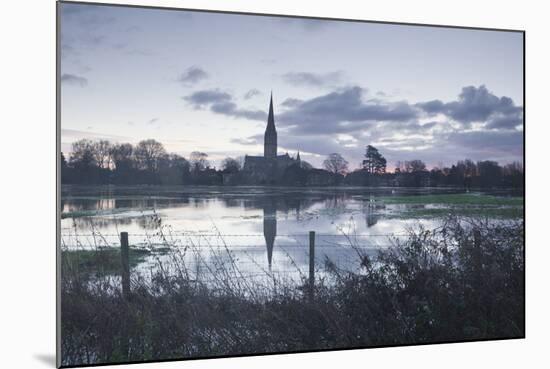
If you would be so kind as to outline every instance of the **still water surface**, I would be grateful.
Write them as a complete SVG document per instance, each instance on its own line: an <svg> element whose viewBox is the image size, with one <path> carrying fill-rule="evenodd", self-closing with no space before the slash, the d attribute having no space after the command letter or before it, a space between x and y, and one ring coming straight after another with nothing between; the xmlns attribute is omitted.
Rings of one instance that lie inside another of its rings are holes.
<svg viewBox="0 0 550 369"><path fill-rule="evenodd" d="M231 258L243 273L251 276L265 274L266 270L275 273L295 276L309 269L309 250L308 231L316 231L315 265L320 269L327 258L346 270L358 267L357 254L352 245L372 254L395 243L396 239L403 238L408 229L423 226L429 229L437 227L444 214L477 205L449 205L438 203L389 203L383 200L394 197L464 193L462 189L408 189L349 187L304 189L279 187L101 186L62 186L62 245L66 250L118 245L120 231L128 232L131 246L136 247L161 248L166 245L191 251L185 253L186 263L195 269L207 269ZM144 259L136 269L140 271L151 269L167 255L156 255ZM426 216L430 210L438 210L437 215ZM505 192L496 195L511 196Z"/></svg>

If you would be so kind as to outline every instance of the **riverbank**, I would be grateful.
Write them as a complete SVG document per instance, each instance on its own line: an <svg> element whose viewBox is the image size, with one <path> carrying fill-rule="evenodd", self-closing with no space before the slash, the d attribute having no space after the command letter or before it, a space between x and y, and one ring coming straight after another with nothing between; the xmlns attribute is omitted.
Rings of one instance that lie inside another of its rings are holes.
<svg viewBox="0 0 550 369"><path fill-rule="evenodd" d="M356 273L341 269L329 258L323 262L326 273L312 283L305 276L297 283L265 273L270 284L261 284L242 278L232 259L205 272L208 283L188 272L185 265L174 258L172 267L179 267L178 273L166 273L163 265L158 265L151 279L132 279L131 294L122 294L116 275L106 279L93 277L93 273L79 273L75 263L69 259L63 261L61 290L62 304L63 365L71 365L251 354L473 340L524 337L524 263L523 222L490 223L478 218L448 217L437 230L414 229L405 239L395 240L393 247L379 252L374 259L350 241L349 247L356 251L356 261L360 267Z"/></svg>

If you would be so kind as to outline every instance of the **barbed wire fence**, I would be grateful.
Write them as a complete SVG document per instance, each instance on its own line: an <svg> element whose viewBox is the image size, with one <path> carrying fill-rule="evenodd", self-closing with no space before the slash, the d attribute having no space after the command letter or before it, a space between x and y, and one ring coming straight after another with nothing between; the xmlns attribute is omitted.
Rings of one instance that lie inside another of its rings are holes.
<svg viewBox="0 0 550 369"><path fill-rule="evenodd" d="M196 252L206 251L213 252L226 252L232 263L236 263L247 272L240 271L232 277L241 279L280 275L298 273L302 278L307 280L308 294L312 299L315 286L315 275L319 269L317 264L329 255L336 264L349 264L358 259L356 254L343 253L342 249L355 253L374 251L393 246L393 241L409 236L405 233L337 234L317 233L313 230L306 233L289 233L272 235L280 240L272 241L270 250L264 233L239 234L203 232L179 231L136 232L104 233L96 232L78 233L74 228L64 228L61 234L61 243L62 253L80 250L94 250L100 252L106 250L116 250L120 247L120 266L121 288L124 296L129 296L131 292L131 275L130 250L143 249L153 252L177 251L191 247ZM266 252L271 253L275 250L286 254L290 262L279 268L272 269L271 260L267 269L260 265L256 257L250 255L250 252ZM232 252L243 252L251 259L247 261L233 259ZM294 260L301 254L301 266ZM201 268L200 261L191 267ZM301 269L307 267L307 273ZM202 259L202 264L207 262ZM212 267L207 265L208 270Z"/></svg>

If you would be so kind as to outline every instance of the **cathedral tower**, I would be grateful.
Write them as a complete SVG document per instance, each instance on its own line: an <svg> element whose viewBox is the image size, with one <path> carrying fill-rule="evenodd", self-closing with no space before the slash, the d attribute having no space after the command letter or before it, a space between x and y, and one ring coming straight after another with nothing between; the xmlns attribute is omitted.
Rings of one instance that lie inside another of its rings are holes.
<svg viewBox="0 0 550 369"><path fill-rule="evenodd" d="M270 100L269 112L268 116L267 125L265 132L264 139L264 157L270 159L276 159L277 155L277 134L275 126L273 108L272 94Z"/></svg>

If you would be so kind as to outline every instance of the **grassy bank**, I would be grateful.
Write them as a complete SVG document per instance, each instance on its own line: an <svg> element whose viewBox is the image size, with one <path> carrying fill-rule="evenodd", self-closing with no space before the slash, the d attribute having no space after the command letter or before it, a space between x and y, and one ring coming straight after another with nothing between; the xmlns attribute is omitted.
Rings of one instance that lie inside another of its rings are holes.
<svg viewBox="0 0 550 369"><path fill-rule="evenodd" d="M485 194L467 193L463 193L461 194L443 194L406 196L384 196L377 199L386 204L417 204L422 205L431 204L454 205L466 205L485 206L489 205L496 206L523 206L524 201L523 197L512 197L494 196Z"/></svg>
<svg viewBox="0 0 550 369"><path fill-rule="evenodd" d="M523 215L523 207L514 206L482 207L472 206L450 207L425 207L421 206L417 207L412 206L405 209L400 209L399 213L390 213L387 217L395 219L424 218L430 219L441 218L451 215L463 217L479 217L497 219L520 219Z"/></svg>
<svg viewBox="0 0 550 369"><path fill-rule="evenodd" d="M416 228L405 241L394 240L395 246L372 259L357 248L357 263L361 266L358 272L342 271L328 259L323 263L330 276L316 280L312 291L307 282L293 283L273 278L270 288L240 278L234 264L225 265L215 271L214 282L205 283L189 277L183 264L174 259L180 273L166 274L160 264L151 281L132 280L132 293L127 299L122 296L120 290L106 281L94 281L80 277L73 260L65 259L63 264L62 299L62 357L65 365L261 353L467 340L520 337L524 335L523 223L490 224L479 220L450 218L434 232Z"/></svg>
<svg viewBox="0 0 550 369"><path fill-rule="evenodd" d="M405 196L386 196L375 200L383 205L396 206L403 205L398 212L389 212L388 216L394 218L439 218L448 216L452 214L456 216L467 217L486 217L498 219L520 219L523 214L523 197L509 197L497 196L475 193L465 193L461 194L447 194L427 195Z"/></svg>

